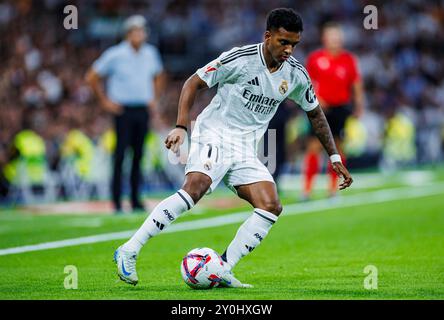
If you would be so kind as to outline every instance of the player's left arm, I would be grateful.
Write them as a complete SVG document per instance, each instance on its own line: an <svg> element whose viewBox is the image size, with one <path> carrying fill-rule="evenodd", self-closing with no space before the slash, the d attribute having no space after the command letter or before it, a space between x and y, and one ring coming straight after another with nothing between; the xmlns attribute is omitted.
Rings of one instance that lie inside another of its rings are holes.
<svg viewBox="0 0 444 320"><path fill-rule="evenodd" d="M350 174L341 161L330 127L314 91L311 81L304 70L300 69L300 73L298 78L300 80L288 97L290 99L296 102L307 114L308 118L311 123L313 130L330 157L334 171L343 179L339 186L340 190L347 188L352 184L353 180Z"/></svg>
<svg viewBox="0 0 444 320"><path fill-rule="evenodd" d="M327 152L329 156L336 155L338 154L337 148L329 125L322 108L318 105L317 107L312 110L307 112L308 119L310 120L311 124L316 135ZM344 180L340 183L339 188L340 190L344 189L348 187L352 184L353 180L350 174L341 161L336 161L331 163L334 170Z"/></svg>

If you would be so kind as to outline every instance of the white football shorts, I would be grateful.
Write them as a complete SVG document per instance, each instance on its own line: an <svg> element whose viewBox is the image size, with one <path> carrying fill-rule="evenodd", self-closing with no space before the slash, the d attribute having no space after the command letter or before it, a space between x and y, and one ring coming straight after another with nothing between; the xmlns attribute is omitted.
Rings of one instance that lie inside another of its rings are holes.
<svg viewBox="0 0 444 320"><path fill-rule="evenodd" d="M207 194L213 192L221 180L234 192L237 193L235 187L237 186L249 184L261 181L269 181L275 183L273 178L269 171L266 167L257 157L253 147L232 143L227 143L216 137L206 138L192 136L189 153L185 170L185 174L192 172L200 172L210 177L212 182Z"/></svg>

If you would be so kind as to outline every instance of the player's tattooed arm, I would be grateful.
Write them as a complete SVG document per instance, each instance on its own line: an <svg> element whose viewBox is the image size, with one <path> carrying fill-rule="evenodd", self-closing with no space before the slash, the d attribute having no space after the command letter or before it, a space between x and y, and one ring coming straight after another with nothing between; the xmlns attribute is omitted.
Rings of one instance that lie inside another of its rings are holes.
<svg viewBox="0 0 444 320"><path fill-rule="evenodd" d="M306 113L310 121L314 131L316 135L325 149L329 155L338 154L338 152L334 140L331 130L322 108L318 105L316 108Z"/></svg>
<svg viewBox="0 0 444 320"><path fill-rule="evenodd" d="M335 142L329 125L322 108L318 105L314 110L307 112L307 115L312 125L314 131L323 146L329 155L338 154ZM339 189L342 190L348 187L352 184L353 180L349 172L341 162L333 162L332 165L333 169L339 176L343 178L342 182L339 185Z"/></svg>

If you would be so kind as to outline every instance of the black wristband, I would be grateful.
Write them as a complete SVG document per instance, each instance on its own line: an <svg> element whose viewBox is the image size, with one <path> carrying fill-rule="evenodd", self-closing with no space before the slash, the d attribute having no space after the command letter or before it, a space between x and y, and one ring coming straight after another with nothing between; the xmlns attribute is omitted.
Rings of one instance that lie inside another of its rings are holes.
<svg viewBox="0 0 444 320"><path fill-rule="evenodd" d="M176 128L180 128L185 130L187 133L187 127L182 125L176 125Z"/></svg>

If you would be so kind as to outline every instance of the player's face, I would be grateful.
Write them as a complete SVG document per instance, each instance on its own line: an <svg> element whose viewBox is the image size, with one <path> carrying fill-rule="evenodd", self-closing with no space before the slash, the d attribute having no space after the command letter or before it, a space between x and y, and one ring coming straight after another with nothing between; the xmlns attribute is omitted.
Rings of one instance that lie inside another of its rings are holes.
<svg viewBox="0 0 444 320"><path fill-rule="evenodd" d="M290 32L281 27L277 30L267 31L265 33L265 45L268 51L271 55L274 60L278 63L282 63L290 57L296 45L300 42L301 38L301 32Z"/></svg>

